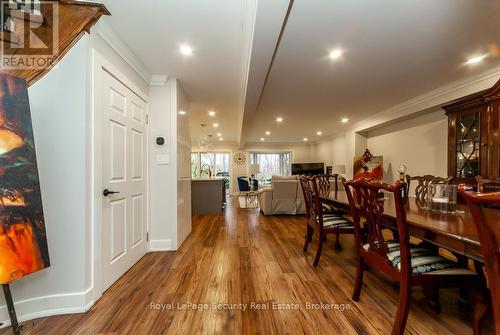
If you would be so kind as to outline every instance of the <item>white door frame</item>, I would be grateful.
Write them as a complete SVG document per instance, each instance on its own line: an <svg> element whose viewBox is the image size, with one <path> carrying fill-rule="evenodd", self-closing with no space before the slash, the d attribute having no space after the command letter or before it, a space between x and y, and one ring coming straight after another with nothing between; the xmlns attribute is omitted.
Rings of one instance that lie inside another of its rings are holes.
<svg viewBox="0 0 500 335"><path fill-rule="evenodd" d="M89 297L87 304L90 306L102 296L103 291L102 287L101 256L102 237L101 233L102 229L102 205L103 197L102 193L103 187L101 158L102 150L102 112L99 107L101 106L96 90L99 89L99 84L95 82L99 76L99 71L105 71L123 84L133 92L147 104L146 115L146 119L148 119L149 107L149 97L120 71L96 50L92 47L91 52L91 76L90 80L91 86L91 119L90 124L89 137L92 141L92 145L89 147L87 156L90 160L91 168L90 180L92 181L89 192L89 199L91 218L91 229L90 233L91 243L91 278L92 282L88 291ZM149 125L146 121L146 158L146 195L146 226L147 232L149 232L150 222L149 161ZM146 245L146 252L150 250L149 238Z"/></svg>

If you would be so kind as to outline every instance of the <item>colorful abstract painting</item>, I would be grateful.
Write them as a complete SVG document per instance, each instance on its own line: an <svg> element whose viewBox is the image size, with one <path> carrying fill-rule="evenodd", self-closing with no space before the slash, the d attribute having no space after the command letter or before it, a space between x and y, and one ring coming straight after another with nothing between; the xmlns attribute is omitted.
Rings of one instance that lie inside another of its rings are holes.
<svg viewBox="0 0 500 335"><path fill-rule="evenodd" d="M19 78L0 73L0 284L5 284L50 266L48 251L41 195L32 126L26 82Z"/></svg>
<svg viewBox="0 0 500 335"><path fill-rule="evenodd" d="M364 178L378 180L383 180L383 156L373 156L370 154L366 156L366 152L363 156L354 158L353 169L353 179Z"/></svg>

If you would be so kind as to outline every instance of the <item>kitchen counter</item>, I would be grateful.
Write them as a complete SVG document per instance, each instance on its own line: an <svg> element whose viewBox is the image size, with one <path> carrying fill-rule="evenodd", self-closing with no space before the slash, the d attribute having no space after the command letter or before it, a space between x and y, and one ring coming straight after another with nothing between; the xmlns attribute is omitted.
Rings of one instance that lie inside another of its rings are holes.
<svg viewBox="0 0 500 335"><path fill-rule="evenodd" d="M200 177L198 178L193 178L191 183L192 203L192 214L206 214L221 213L225 204L225 177Z"/></svg>

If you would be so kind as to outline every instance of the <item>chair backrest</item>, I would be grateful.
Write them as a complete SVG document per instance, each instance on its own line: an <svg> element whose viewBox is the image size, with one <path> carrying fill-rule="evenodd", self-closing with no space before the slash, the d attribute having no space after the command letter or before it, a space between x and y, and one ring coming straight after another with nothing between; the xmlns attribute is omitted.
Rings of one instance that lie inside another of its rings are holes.
<svg viewBox="0 0 500 335"><path fill-rule="evenodd" d="M401 273L409 274L411 270L410 262L409 243L409 239L404 206L404 201L402 197L402 191L406 185L398 180L395 185L387 184L379 181L362 178L350 181L344 181L344 187L347 195L355 229L355 237L357 250L361 250L366 242L370 245L369 249L384 258L389 262L388 254L388 248L382 232L382 219L384 211L384 201L379 197L379 193L383 190L391 193L393 197L396 211L396 216L400 247ZM361 227L360 219L365 218L365 226L366 236Z"/></svg>
<svg viewBox="0 0 500 335"><path fill-rule="evenodd" d="M318 188L320 194L324 196L328 195L331 190L337 192L338 174L321 174L315 176L317 180ZM334 183L334 189L332 190L331 188L332 180Z"/></svg>
<svg viewBox="0 0 500 335"><path fill-rule="evenodd" d="M313 192L311 187L310 180L312 177L304 175L303 175L299 177L299 183L300 183L303 195L306 208L306 214L308 221L312 218L314 218L312 215L312 209L313 205L312 201L313 197Z"/></svg>
<svg viewBox="0 0 500 335"><path fill-rule="evenodd" d="M478 189L477 187L478 192L482 193L495 192L500 192L500 178L498 178L486 179L479 176L477 178L476 176L477 183Z"/></svg>
<svg viewBox="0 0 500 335"><path fill-rule="evenodd" d="M464 199L469 207L475 223L478 234L485 263L488 281L492 297L496 333L500 335L500 259L499 242L496 235L500 227L500 209L496 208L485 209L488 207L500 205L500 192L482 193L469 192L466 185L460 184L458 188L460 194ZM486 215L485 210L489 211L490 215Z"/></svg>
<svg viewBox="0 0 500 335"><path fill-rule="evenodd" d="M249 183L247 179L246 178L248 177L241 176L239 177L237 177L239 191L241 192L245 192L250 190L249 185Z"/></svg>
<svg viewBox="0 0 500 335"><path fill-rule="evenodd" d="M315 223L320 225L320 230L324 229L323 228L323 209L321 204L317 178L308 176L302 176L299 178L302 188L305 202L306 206L306 212L310 223Z"/></svg>
<svg viewBox="0 0 500 335"><path fill-rule="evenodd" d="M427 198L429 185L442 183L445 184L449 183L453 178L449 177L450 178L439 177L430 175L418 176L414 176L412 177L408 175L406 176L407 188L407 194L409 193L411 181L415 180L418 182L415 191L415 195L417 204L421 206L425 206L427 202Z"/></svg>

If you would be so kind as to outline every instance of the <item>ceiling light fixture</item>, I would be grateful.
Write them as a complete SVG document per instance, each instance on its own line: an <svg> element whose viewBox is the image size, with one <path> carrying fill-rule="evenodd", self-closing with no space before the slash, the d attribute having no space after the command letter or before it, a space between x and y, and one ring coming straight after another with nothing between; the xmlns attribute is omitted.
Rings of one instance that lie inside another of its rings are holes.
<svg viewBox="0 0 500 335"><path fill-rule="evenodd" d="M218 128L219 126L219 124L218 123L214 123L213 126L214 128Z"/></svg>
<svg viewBox="0 0 500 335"><path fill-rule="evenodd" d="M276 120L276 122L280 123L283 122L283 118L281 117L277 117Z"/></svg>
<svg viewBox="0 0 500 335"><path fill-rule="evenodd" d="M342 56L343 52L341 49L337 49L330 51L330 52L328 56L330 59L334 60L338 59Z"/></svg>
<svg viewBox="0 0 500 335"><path fill-rule="evenodd" d="M184 44L180 46L179 50L181 53L182 54L186 56L191 56L193 52L193 49L188 45Z"/></svg>
<svg viewBox="0 0 500 335"><path fill-rule="evenodd" d="M467 65L474 65L479 63L483 61L483 60L489 55L486 54L482 55L474 56L468 59L465 63Z"/></svg>
<svg viewBox="0 0 500 335"><path fill-rule="evenodd" d="M321 137L322 133L321 131L317 131L316 133L319 137L320 135Z"/></svg>
<svg viewBox="0 0 500 335"><path fill-rule="evenodd" d="M303 141L307 142L308 140L307 136L306 138L303 139Z"/></svg>
<svg viewBox="0 0 500 335"><path fill-rule="evenodd" d="M209 112L208 110L208 115L212 117L216 115L215 111L211 110Z"/></svg>
<svg viewBox="0 0 500 335"><path fill-rule="evenodd" d="M181 110L177 113L180 115L184 115L187 113L185 111Z"/></svg>
<svg viewBox="0 0 500 335"><path fill-rule="evenodd" d="M219 141L223 141L223 138L221 137L220 136Z"/></svg>
<svg viewBox="0 0 500 335"><path fill-rule="evenodd" d="M349 120L349 119L345 117L341 119L342 124L343 123L347 123Z"/></svg>
<svg viewBox="0 0 500 335"><path fill-rule="evenodd" d="M264 141L266 139L262 137L261 139L260 137L260 141Z"/></svg>
<svg viewBox="0 0 500 335"><path fill-rule="evenodd" d="M270 131L266 131L265 133L268 137L271 133Z"/></svg>
<svg viewBox="0 0 500 335"><path fill-rule="evenodd" d="M222 135L222 133L217 133L217 137L221 137Z"/></svg>

